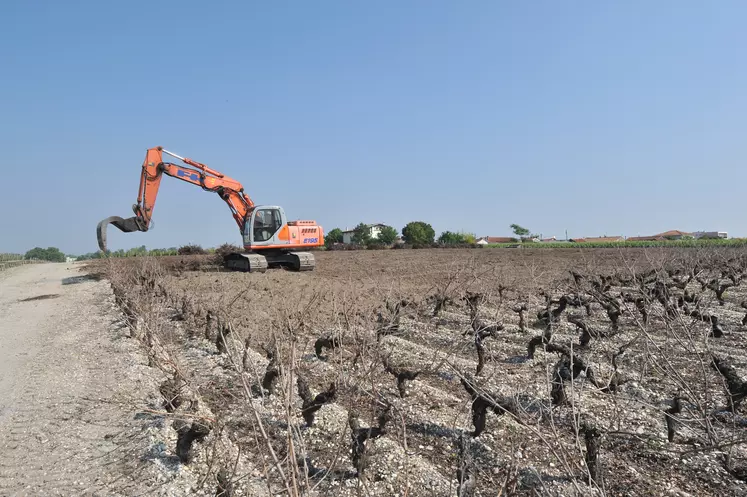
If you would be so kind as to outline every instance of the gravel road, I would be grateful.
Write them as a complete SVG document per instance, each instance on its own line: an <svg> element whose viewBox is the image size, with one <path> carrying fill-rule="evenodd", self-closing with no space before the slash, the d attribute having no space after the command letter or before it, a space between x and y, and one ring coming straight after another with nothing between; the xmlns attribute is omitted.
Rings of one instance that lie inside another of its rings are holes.
<svg viewBox="0 0 747 497"><path fill-rule="evenodd" d="M108 283L86 279L75 264L39 264L19 267L0 273L0 495L128 495L160 493L150 486L159 483L143 473L140 454L148 436L138 412L153 389L154 378L118 320Z"/></svg>

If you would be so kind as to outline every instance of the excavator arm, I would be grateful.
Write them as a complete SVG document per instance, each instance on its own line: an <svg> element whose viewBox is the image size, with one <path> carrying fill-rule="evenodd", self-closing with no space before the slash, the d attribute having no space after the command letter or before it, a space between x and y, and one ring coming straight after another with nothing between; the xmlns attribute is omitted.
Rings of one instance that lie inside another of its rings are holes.
<svg viewBox="0 0 747 497"><path fill-rule="evenodd" d="M97 237L100 250L106 253L106 230L109 223L124 232L145 231L149 229L161 181L163 174L197 185L206 191L215 192L227 203L238 226L242 231L246 215L253 209L255 204L245 193L241 183L218 172L201 163L179 156L160 147L156 147L147 150L146 156L142 169L137 201L133 206L134 216L126 219L114 216L102 220L97 227ZM163 154L176 158L190 167L163 161Z"/></svg>

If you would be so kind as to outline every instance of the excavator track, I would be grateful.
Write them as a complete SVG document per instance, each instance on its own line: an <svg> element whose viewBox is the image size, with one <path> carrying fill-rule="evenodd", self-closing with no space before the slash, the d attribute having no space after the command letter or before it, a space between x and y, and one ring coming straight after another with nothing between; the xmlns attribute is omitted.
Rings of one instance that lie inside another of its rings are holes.
<svg viewBox="0 0 747 497"><path fill-rule="evenodd" d="M264 273L269 269L282 268L298 272L313 271L315 268L315 259L313 253L309 252L297 252L271 251L273 252L253 253L234 253L227 255L224 259L224 266L229 270L245 272L255 272Z"/></svg>
<svg viewBox="0 0 747 497"><path fill-rule="evenodd" d="M267 259L269 268L277 268L281 267L293 271L312 271L315 267L315 259L313 253L309 252L299 252L274 251L270 252L262 252Z"/></svg>
<svg viewBox="0 0 747 497"><path fill-rule="evenodd" d="M288 252L284 254L283 261L278 264L281 266L296 271L313 271L315 268L315 259L313 253L309 252ZM272 266L273 261L269 262Z"/></svg>
<svg viewBox="0 0 747 497"><path fill-rule="evenodd" d="M230 270L249 272L260 272L264 273L268 269L283 268L289 270L298 272L305 271L311 271L315 269L315 259L313 253L309 252L277 252L273 251L260 254L252 253L232 253L225 257L224 262L226 268Z"/></svg>
<svg viewBox="0 0 747 497"><path fill-rule="evenodd" d="M235 271L264 273L268 268L268 261L263 255L251 253L232 253L224 257L224 264L225 268Z"/></svg>

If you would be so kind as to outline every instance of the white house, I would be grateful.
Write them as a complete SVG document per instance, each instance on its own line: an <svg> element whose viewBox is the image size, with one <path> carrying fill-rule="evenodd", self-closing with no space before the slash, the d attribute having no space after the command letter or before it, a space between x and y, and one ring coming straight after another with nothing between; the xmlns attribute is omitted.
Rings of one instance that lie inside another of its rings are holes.
<svg viewBox="0 0 747 497"><path fill-rule="evenodd" d="M369 230L370 237L373 239L377 239L382 228L386 226L385 224L378 223L366 225ZM347 229L342 232L343 236L343 244L349 244L353 243L353 238L355 234L355 229Z"/></svg>

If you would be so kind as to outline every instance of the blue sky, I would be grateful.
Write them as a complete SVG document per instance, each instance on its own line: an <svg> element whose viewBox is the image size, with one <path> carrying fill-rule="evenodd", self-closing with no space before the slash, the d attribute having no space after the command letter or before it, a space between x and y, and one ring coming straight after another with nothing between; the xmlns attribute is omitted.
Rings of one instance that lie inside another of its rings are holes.
<svg viewBox="0 0 747 497"><path fill-rule="evenodd" d="M290 218L315 219L327 229L380 221L400 228L410 220L424 220L441 230L464 230L492 236L509 235L512 222L548 236L642 235L669 229L729 231L730 235L747 235L747 217L742 191L747 175L747 65L745 61L747 3L741 1L515 2L479 1L287 2L25 2L9 0L0 3L0 142L3 183L0 252L54 245L71 254L96 250L95 226L104 216L130 216L145 150L156 145L205 163L241 181L256 203L283 205ZM151 232L126 235L110 229L110 248L177 246L192 242L209 246L241 240L228 208L217 196L168 177L162 183Z"/></svg>

